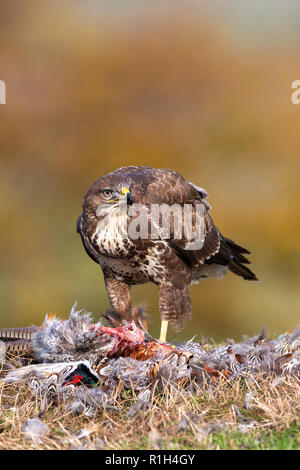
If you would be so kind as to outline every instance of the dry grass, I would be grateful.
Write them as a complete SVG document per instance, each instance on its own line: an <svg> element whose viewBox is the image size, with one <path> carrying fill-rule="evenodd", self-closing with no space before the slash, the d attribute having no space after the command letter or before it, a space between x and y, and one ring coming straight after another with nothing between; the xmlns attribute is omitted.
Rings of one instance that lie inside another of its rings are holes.
<svg viewBox="0 0 300 470"><path fill-rule="evenodd" d="M23 431L24 421L39 415L41 403L24 384L0 384L0 449L110 449L114 450L137 449L183 449L284 448L299 448L300 413L300 394L299 379L292 377L279 378L258 376L254 379L244 379L238 378L231 382L221 378L212 392L206 385L195 395L190 394L185 387L175 388L169 385L165 386L163 391L153 388L151 406L148 410L140 412L131 419L126 414L137 398L134 391L119 389L117 402L118 406L104 411L100 410L94 418L88 418L83 415L78 416L68 410L66 403L49 406L41 419L49 428L49 434L41 442L25 439Z"/></svg>

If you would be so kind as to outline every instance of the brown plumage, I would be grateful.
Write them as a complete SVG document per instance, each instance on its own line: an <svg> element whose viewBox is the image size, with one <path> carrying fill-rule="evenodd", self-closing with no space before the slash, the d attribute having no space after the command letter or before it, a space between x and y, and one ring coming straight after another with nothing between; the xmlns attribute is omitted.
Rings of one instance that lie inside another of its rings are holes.
<svg viewBox="0 0 300 470"><path fill-rule="evenodd" d="M131 285L153 282L159 287L159 309L162 320L170 320L175 329L183 328L185 319L191 317L191 305L189 293L189 285L207 277L219 277L230 271L246 280L257 280L255 274L246 266L249 262L245 255L250 252L222 235L214 224L210 215L210 207L206 200L207 195L206 191L187 181L173 170L131 166L118 169L98 179L91 187L84 198L82 213L77 222L77 228L88 255L101 266L109 299L113 308L124 318L131 319L133 315L129 290ZM172 208L180 208L179 220L173 212L168 219L167 236L164 231L162 209L158 219L154 219L152 208L163 205ZM142 232L140 215L131 210L138 205L143 208L146 221L147 236L132 237L127 228L135 222L136 232ZM192 210L189 228L184 215L185 206ZM159 222L159 228L151 238L153 228ZM195 234L199 228L201 234L196 241ZM178 237L178 228L182 225L182 235ZM201 244L190 244L201 239Z"/></svg>

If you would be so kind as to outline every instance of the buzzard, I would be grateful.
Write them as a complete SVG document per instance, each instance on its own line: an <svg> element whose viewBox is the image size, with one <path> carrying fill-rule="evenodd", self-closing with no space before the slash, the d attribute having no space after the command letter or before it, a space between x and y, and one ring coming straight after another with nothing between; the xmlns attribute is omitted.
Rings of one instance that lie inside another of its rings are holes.
<svg viewBox="0 0 300 470"><path fill-rule="evenodd" d="M130 166L120 168L98 179L90 188L84 198L82 212L77 221L77 231L80 235L87 254L102 267L107 293L113 310L119 314L121 318L132 319L135 315L130 298L130 286L150 282L156 284L159 290L159 309L162 322L160 340L165 341L169 320L174 329L178 330L183 327L185 319L191 317L191 303L189 293L189 286L203 278L214 277L222 277L229 270L246 280L257 280L255 275L246 265L250 263L244 255L251 253L230 239L223 236L214 224L210 215L210 206L206 200L208 195L205 190L185 180L183 176L170 169L158 169L146 166Z"/></svg>

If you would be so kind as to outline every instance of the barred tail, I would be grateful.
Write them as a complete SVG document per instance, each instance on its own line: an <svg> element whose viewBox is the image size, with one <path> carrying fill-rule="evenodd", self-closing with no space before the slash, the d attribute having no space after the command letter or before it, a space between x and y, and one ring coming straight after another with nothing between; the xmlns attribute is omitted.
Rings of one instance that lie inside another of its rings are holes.
<svg viewBox="0 0 300 470"><path fill-rule="evenodd" d="M36 326L33 325L29 327L17 328L10 328L0 329L0 340L4 341L5 342L11 340L31 340L33 334L38 331L40 330L40 328Z"/></svg>
<svg viewBox="0 0 300 470"><path fill-rule="evenodd" d="M31 353L32 350L30 341L22 340L14 340L16 341L11 341L5 342L6 353L7 353L15 355L21 355Z"/></svg>
<svg viewBox="0 0 300 470"><path fill-rule="evenodd" d="M31 352L31 341L33 334L40 330L40 328L36 326L32 325L31 327L15 328L0 329L0 340L4 342L5 346L6 353L17 355L25 354Z"/></svg>

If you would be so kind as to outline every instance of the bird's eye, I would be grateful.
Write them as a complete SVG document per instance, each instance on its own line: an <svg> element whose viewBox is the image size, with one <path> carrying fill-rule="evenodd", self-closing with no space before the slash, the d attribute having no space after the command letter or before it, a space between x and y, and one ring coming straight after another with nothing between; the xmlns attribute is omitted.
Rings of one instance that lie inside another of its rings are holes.
<svg viewBox="0 0 300 470"><path fill-rule="evenodd" d="M110 190L104 190L103 193L104 196L108 198L109 197L112 195L112 191Z"/></svg>

